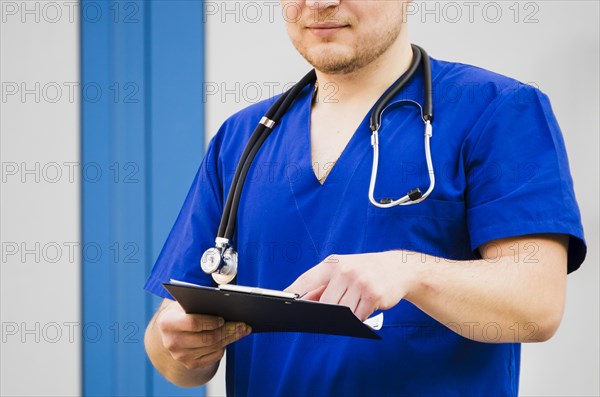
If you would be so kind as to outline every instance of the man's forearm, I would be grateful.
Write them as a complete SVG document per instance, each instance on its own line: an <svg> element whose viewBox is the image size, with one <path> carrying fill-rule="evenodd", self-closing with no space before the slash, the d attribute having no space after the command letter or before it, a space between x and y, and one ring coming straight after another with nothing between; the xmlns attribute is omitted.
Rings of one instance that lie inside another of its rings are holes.
<svg viewBox="0 0 600 397"><path fill-rule="evenodd" d="M195 387L203 385L212 379L218 368L219 362L214 363L205 367L192 369L187 368L179 362L173 359L169 352L164 348L159 330L155 323L157 313L148 325L145 335L145 345L148 356L155 367L164 377L172 383L181 387Z"/></svg>
<svg viewBox="0 0 600 397"><path fill-rule="evenodd" d="M566 258L560 252L544 246L533 261L529 255L518 254L474 261L452 261L419 254L397 251L386 253L398 260L414 262L417 273L414 285L405 298L436 320L465 337L482 342L530 342L547 340L554 334L562 317L566 276L561 276L561 272L566 275ZM408 259L407 255L419 255L419 260Z"/></svg>

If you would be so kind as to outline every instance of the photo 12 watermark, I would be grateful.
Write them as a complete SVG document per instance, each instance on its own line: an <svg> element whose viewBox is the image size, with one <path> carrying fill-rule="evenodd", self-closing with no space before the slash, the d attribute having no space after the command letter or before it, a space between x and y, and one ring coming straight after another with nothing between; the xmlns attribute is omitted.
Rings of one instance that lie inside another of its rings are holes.
<svg viewBox="0 0 600 397"><path fill-rule="evenodd" d="M104 165L97 162L57 162L53 161L45 162L27 162L5 161L0 164L0 180L4 183L38 184L81 183L108 183L129 185L141 183L143 179L142 167L136 162L114 162Z"/></svg>
<svg viewBox="0 0 600 397"><path fill-rule="evenodd" d="M464 23L469 23L471 24L481 22L491 24L495 24L506 21L516 24L532 24L539 23L540 9L540 3L531 1L412 1L406 5L407 13L406 11L405 22L410 19L417 20L422 23L447 23L451 24Z"/></svg>
<svg viewBox="0 0 600 397"><path fill-rule="evenodd" d="M35 81L3 81L0 86L0 100L4 104L18 103L22 104L41 103L53 104L62 103L75 103L80 100L86 103L96 103L105 102L119 104L137 104L142 102L143 92L143 84L133 81L103 83L91 81L83 84L79 82Z"/></svg>
<svg viewBox="0 0 600 397"><path fill-rule="evenodd" d="M2 23L43 24L75 23L79 21L87 23L100 23L104 22L129 24L140 23L142 19L143 2L137 1L65 1L38 1L32 0L18 1L2 0L0 4L0 19Z"/></svg>
<svg viewBox="0 0 600 397"><path fill-rule="evenodd" d="M1 241L0 246L0 256L2 264L56 264L68 264L79 263L80 260L92 264L100 263L105 264L142 264L142 252L140 243L133 241L122 241L102 242L91 241L83 243L78 241Z"/></svg>
<svg viewBox="0 0 600 397"><path fill-rule="evenodd" d="M102 341L108 341L112 343L136 344L143 342L143 333L144 327L132 321L122 323L116 322L104 325L97 322L58 322L54 321L48 322L26 322L4 321L0 327L2 344L11 344L18 343L27 344L34 343L38 344L79 343L83 341L87 343L98 343Z"/></svg>

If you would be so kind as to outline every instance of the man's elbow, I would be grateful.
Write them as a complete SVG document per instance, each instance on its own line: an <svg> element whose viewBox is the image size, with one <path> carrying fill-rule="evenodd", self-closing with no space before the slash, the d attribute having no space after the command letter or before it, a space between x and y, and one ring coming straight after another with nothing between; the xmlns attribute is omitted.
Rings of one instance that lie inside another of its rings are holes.
<svg viewBox="0 0 600 397"><path fill-rule="evenodd" d="M537 334L532 338L531 342L545 342L551 339L556 333L559 327L560 323L560 319L556 320L557 319L550 319L544 321L539 327Z"/></svg>
<svg viewBox="0 0 600 397"><path fill-rule="evenodd" d="M534 330L533 334L523 342L545 342L551 339L556 333L562 320L564 309L564 300L557 299L552 303L548 305L535 317L539 319L533 324Z"/></svg>
<svg viewBox="0 0 600 397"><path fill-rule="evenodd" d="M552 338L556 333L562 320L564 312L566 299L566 286L567 260L566 241L563 241L563 245L559 251L555 256L555 260L551 261L545 261L539 277L539 283L537 288L532 288L532 292L531 301L537 302L534 311L532 318L537 319L536 326L536 332L529 341L534 342L545 342Z"/></svg>

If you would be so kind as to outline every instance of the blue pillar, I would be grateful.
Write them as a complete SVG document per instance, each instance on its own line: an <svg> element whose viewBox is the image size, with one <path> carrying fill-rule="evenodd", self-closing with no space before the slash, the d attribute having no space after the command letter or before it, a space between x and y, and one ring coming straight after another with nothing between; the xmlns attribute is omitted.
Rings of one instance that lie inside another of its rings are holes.
<svg viewBox="0 0 600 397"><path fill-rule="evenodd" d="M84 335L83 356L83 395L88 396L116 396L199 395L204 391L175 388L157 374L146 357L143 342L145 327L159 301L141 288L175 218L203 155L204 143L204 124L202 93L204 62L203 1L103 1L81 0L82 154L83 172L82 203L83 277L82 283Z"/></svg>

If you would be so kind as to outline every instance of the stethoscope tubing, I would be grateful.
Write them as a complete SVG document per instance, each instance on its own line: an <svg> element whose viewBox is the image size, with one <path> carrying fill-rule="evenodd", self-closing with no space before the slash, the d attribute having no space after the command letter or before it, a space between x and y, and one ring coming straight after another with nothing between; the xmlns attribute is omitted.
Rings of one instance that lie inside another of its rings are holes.
<svg viewBox="0 0 600 397"><path fill-rule="evenodd" d="M241 157L236 169L224 211L227 211L227 217L223 216L221 222L218 236L230 241L233 236L236 224L238 209L243 187L248 173L253 161L264 142L273 131L274 128L287 111L302 89L308 84L316 81L316 72L313 70L306 75L295 85L278 99L274 105L268 111L265 118L271 122L271 128L261 123L257 127L251 137ZM224 224L224 234L222 230Z"/></svg>

